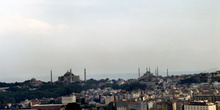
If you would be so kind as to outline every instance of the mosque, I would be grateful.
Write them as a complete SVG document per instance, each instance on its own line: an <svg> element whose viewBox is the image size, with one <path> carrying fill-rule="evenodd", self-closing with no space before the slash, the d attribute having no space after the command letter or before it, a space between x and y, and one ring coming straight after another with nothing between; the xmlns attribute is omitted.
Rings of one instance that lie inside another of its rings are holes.
<svg viewBox="0 0 220 110"><path fill-rule="evenodd" d="M80 77L76 75L73 74L71 68L69 72L67 69L67 71L63 76L59 76L58 78L58 82L65 83L66 84L73 83L77 81L80 81Z"/></svg>

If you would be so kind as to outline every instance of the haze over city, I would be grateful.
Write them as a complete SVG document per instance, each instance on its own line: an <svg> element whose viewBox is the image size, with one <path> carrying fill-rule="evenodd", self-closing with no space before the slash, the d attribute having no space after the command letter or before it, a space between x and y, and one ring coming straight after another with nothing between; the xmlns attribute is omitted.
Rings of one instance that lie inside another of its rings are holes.
<svg viewBox="0 0 220 110"><path fill-rule="evenodd" d="M220 52L220 48L217 44L220 40L220 13L219 0L195 0L191 1L181 0L176 1L172 0L141 0L137 1L129 0L77 0L66 1L54 0L0 0L0 48L1 52L0 57L0 82L7 82L23 81L27 79L35 78L46 81L50 81L50 70L53 70L54 80L57 80L57 77L64 74L68 70L72 68L74 74L83 77L83 68L87 68L88 78L100 79L101 78L137 78L137 68L141 67L141 73L145 72L145 67L151 67L152 73L158 66L161 75L166 75L166 69L169 68L170 74L175 74L195 72L212 71L220 70L220 64L219 60Z"/></svg>

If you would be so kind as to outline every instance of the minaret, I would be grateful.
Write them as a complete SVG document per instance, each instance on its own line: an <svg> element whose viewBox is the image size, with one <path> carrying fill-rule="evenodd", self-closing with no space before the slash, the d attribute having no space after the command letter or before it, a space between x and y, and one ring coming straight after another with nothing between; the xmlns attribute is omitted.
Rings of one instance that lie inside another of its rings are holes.
<svg viewBox="0 0 220 110"><path fill-rule="evenodd" d="M140 68L138 68L138 79L140 79Z"/></svg>
<svg viewBox="0 0 220 110"><path fill-rule="evenodd" d="M86 68L84 68L84 80L86 83Z"/></svg>
<svg viewBox="0 0 220 110"><path fill-rule="evenodd" d="M168 68L167 71L167 78L169 76L168 72Z"/></svg>
<svg viewBox="0 0 220 110"><path fill-rule="evenodd" d="M72 69L70 69L70 83L72 83Z"/></svg>
<svg viewBox="0 0 220 110"><path fill-rule="evenodd" d="M146 66L146 73L148 73L148 68Z"/></svg>
<svg viewBox="0 0 220 110"><path fill-rule="evenodd" d="M157 76L159 76L159 70L157 66Z"/></svg>
<svg viewBox="0 0 220 110"><path fill-rule="evenodd" d="M51 83L53 82L52 77L52 70L50 71L51 75L50 73Z"/></svg>

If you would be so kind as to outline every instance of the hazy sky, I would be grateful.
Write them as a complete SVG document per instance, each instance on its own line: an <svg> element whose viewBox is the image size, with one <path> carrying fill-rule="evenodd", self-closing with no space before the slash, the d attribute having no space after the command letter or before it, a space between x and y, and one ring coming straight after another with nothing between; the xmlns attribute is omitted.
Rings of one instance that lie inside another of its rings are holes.
<svg viewBox="0 0 220 110"><path fill-rule="evenodd" d="M12 82L17 81L23 81L34 77L40 80L48 81L51 68L53 71L55 81L57 77L63 75L68 69L72 68L74 74L83 76L83 68L87 68L88 77L97 79L104 78L116 78L119 73L121 78L137 78L137 68L140 67L142 73L145 72L145 67L151 67L152 72L158 66L160 70L160 74L165 75L166 68L169 68L170 74L175 74L182 71L201 71L216 70L220 69L220 48L219 44L220 38L220 0L0 0L0 64L0 81Z"/></svg>

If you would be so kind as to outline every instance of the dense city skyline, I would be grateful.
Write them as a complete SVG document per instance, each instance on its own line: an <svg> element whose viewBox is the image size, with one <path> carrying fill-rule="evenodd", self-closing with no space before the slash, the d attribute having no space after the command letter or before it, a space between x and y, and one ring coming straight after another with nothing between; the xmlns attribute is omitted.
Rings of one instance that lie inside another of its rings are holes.
<svg viewBox="0 0 220 110"><path fill-rule="evenodd" d="M140 67L143 74L146 67L151 67L153 73L155 68L159 67L161 75L166 75L166 69L169 68L171 74L178 74L185 71L192 72L215 71L219 69L220 65L219 59L220 51L220 47L216 44L220 39L220 15L218 11L220 1L216 0L209 1L205 0L201 0L187 1L183 0L175 1L171 0L165 1L161 0L157 1L151 0L147 0L133 1L129 0L125 2L121 0L113 1L89 0L78 1L40 0L27 1L25 0L0 0L0 48L1 52L0 57L0 81L14 82L17 81L23 81L34 77L41 80L48 81L50 76L50 70L54 70L54 80L58 76L63 75L67 69L72 68L74 74L79 75L83 78L83 68L87 68L88 78L100 79L103 78L113 78L119 74L125 73L127 78L137 78L137 68Z"/></svg>

